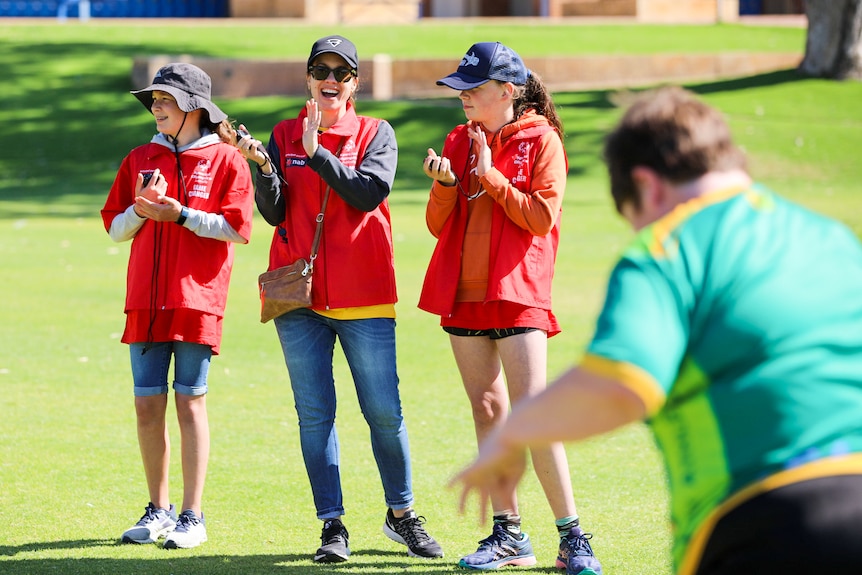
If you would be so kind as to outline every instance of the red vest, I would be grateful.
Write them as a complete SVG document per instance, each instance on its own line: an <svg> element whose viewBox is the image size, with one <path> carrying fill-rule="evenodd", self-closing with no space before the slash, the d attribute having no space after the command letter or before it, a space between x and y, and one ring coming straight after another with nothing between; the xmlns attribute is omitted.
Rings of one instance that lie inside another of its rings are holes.
<svg viewBox="0 0 862 575"><path fill-rule="evenodd" d="M390 212L386 199L372 212L364 212L349 205L335 191L331 191L326 210L318 256L314 263L314 276L312 298L314 309L330 309L388 304L397 302ZM279 169L287 183L282 190L286 203L286 218L274 231L270 254L270 269L274 269L310 255L318 215L327 185L314 170L306 165L308 159L301 143L303 108L298 118L282 121L274 127L272 135L282 155L279 159ZM319 144L334 153L341 147L339 160L348 168L358 168L367 147L377 132L379 119L356 115L352 105L345 116L319 136Z"/></svg>
<svg viewBox="0 0 862 575"><path fill-rule="evenodd" d="M132 240L127 278L126 311L151 309L154 303L158 309L186 308L223 317L234 254L234 244L225 241L202 237L172 222L159 222L147 220ZM230 225L244 238L250 238L253 212L253 188L247 162L235 147L223 142L181 152L180 158L187 197L178 189L176 160L173 152L164 146L150 143L134 149L122 162L101 214L105 228L109 229L114 218L134 203L134 183L139 172L158 168L168 183L168 195L191 208L222 214Z"/></svg>

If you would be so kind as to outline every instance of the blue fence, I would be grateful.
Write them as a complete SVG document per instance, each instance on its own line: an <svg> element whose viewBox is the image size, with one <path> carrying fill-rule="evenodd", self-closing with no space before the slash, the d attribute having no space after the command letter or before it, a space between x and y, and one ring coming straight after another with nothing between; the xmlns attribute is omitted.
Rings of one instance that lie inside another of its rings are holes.
<svg viewBox="0 0 862 575"><path fill-rule="evenodd" d="M217 18L229 16L229 0L89 0L89 16L95 18L158 18L162 17L177 18ZM26 1L22 0L0 0L0 17L57 17L63 1L59 0ZM66 2L68 18L79 18L79 5L77 1Z"/></svg>
<svg viewBox="0 0 862 575"><path fill-rule="evenodd" d="M762 12L762 0L739 0L739 11L740 15L760 15Z"/></svg>

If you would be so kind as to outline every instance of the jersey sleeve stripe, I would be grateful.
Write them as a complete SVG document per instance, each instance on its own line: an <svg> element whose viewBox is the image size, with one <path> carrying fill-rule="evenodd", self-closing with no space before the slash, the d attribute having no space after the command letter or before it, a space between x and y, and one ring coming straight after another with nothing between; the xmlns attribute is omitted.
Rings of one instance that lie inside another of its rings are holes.
<svg viewBox="0 0 862 575"><path fill-rule="evenodd" d="M580 368L597 375L616 380L639 396L646 406L648 418L657 413L665 403L666 396L664 391L655 379L648 372L633 364L613 360L600 356L587 353L581 362Z"/></svg>

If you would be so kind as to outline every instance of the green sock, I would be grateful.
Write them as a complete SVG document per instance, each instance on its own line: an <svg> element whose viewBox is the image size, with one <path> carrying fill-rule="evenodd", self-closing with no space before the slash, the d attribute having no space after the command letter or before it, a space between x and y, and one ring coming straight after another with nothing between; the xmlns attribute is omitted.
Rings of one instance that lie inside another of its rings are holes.
<svg viewBox="0 0 862 575"><path fill-rule="evenodd" d="M576 516L570 516L561 518L556 520L555 524L559 533L562 534L568 533L572 529L579 526L579 518L576 514Z"/></svg>

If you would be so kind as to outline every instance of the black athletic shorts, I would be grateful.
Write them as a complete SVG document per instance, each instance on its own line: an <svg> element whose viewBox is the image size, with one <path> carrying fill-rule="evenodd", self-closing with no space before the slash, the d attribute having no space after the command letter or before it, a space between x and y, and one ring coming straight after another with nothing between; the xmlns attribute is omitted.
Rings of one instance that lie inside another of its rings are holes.
<svg viewBox="0 0 862 575"><path fill-rule="evenodd" d="M442 329L446 332L452 335L465 337L486 336L493 340L501 339L507 337L539 330L539 328L529 327L496 328L484 330L477 330L464 328L444 326Z"/></svg>
<svg viewBox="0 0 862 575"><path fill-rule="evenodd" d="M808 480L784 486L757 496L735 508L718 521L705 547L696 575L786 575L795 574L862 575L862 475L841 475Z"/></svg>

